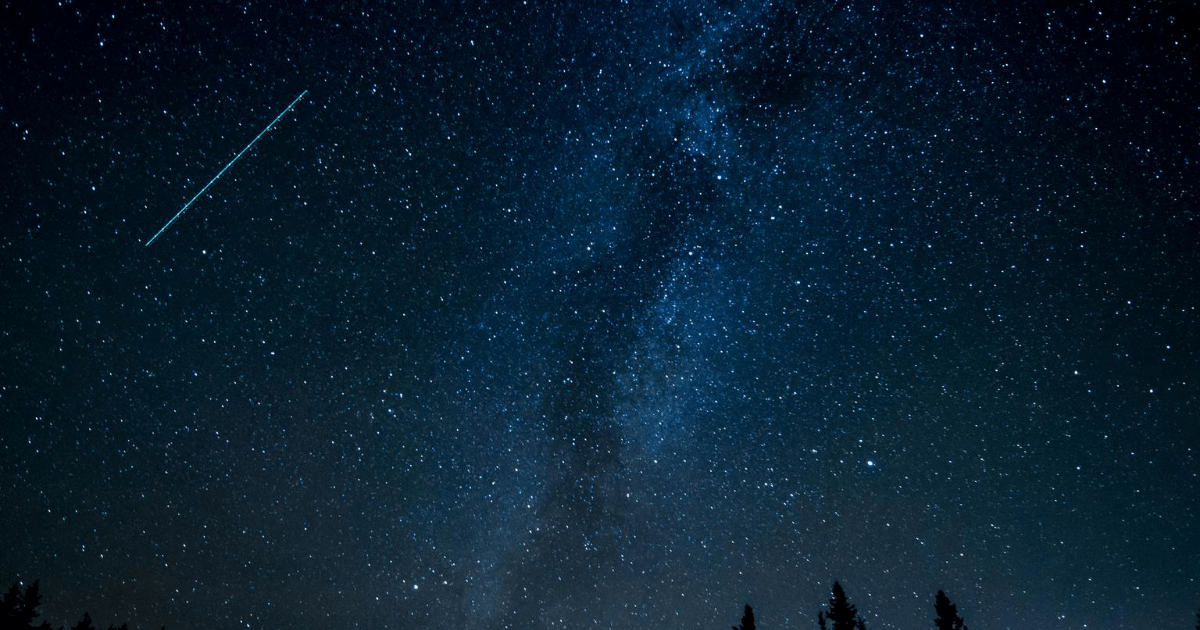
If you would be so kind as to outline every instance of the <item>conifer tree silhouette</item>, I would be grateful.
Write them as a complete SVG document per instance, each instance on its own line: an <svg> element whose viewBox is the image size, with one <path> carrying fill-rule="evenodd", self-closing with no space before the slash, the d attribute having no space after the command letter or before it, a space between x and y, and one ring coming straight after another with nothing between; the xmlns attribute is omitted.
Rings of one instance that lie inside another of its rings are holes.
<svg viewBox="0 0 1200 630"><path fill-rule="evenodd" d="M0 630L9 630L16 627L16 621L22 598L18 583L14 583L0 601Z"/></svg>
<svg viewBox="0 0 1200 630"><path fill-rule="evenodd" d="M943 591L939 590L936 595L935 604L935 609L937 616L934 621L935 625L938 630L968 630L964 625L964 621L957 613L957 609L956 605L952 604Z"/></svg>
<svg viewBox="0 0 1200 630"><path fill-rule="evenodd" d="M748 603L745 607L743 616L739 626L733 626L731 630L755 630L755 620L751 606Z"/></svg>
<svg viewBox="0 0 1200 630"><path fill-rule="evenodd" d="M829 611L819 611L818 618L818 625L821 630L827 630L826 621L832 624L832 630L865 630L865 623L854 605L849 604L845 593L839 582L835 581L832 588L832 596L829 602Z"/></svg>
<svg viewBox="0 0 1200 630"><path fill-rule="evenodd" d="M38 609L41 597L39 587L39 581L35 581L21 592L19 581L14 583L0 600L0 630L51 630L50 623L43 621L40 625L35 625L33 620L39 616ZM85 612L82 619L73 626L70 630L96 630L89 613ZM130 630L126 622L118 628L110 624L108 630ZM64 630L61 625L58 630ZM161 630L167 630L164 625Z"/></svg>
<svg viewBox="0 0 1200 630"><path fill-rule="evenodd" d="M20 592L19 583L15 582L0 602L0 630L50 630L50 624L44 621L39 625L35 626L33 620L40 615L37 610L40 604L39 582L36 581L25 589L24 593Z"/></svg>
<svg viewBox="0 0 1200 630"><path fill-rule="evenodd" d="M95 630L89 613L85 612L83 618L70 630Z"/></svg>

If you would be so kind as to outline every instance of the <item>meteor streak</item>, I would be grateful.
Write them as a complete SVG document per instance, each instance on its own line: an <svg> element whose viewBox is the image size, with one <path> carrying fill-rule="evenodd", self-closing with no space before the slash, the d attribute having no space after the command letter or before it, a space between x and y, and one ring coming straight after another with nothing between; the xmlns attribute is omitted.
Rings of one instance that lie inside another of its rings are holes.
<svg viewBox="0 0 1200 630"><path fill-rule="evenodd" d="M307 94L308 90L305 90L297 97L240 152L219 172L160 229L145 245L147 247L151 244L191 206L212 185L275 124Z"/></svg>

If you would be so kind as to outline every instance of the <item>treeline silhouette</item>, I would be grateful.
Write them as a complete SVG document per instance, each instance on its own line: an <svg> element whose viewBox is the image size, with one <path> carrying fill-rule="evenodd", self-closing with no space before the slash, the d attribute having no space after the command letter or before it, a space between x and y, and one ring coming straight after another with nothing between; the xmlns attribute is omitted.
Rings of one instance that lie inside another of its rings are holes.
<svg viewBox="0 0 1200 630"><path fill-rule="evenodd" d="M820 630L866 630L865 622L855 606L850 603L844 590L840 583L835 581L832 586L832 595L828 604L828 608L819 610L817 614L817 625ZM962 618L958 615L957 608L940 589L935 596L935 612L937 616L933 619L936 630L968 630ZM740 626L733 626L732 630L755 630L755 620L752 607L746 604Z"/></svg>
<svg viewBox="0 0 1200 630"><path fill-rule="evenodd" d="M19 582L14 582L0 603L0 630L53 630L48 622L34 623L40 614L37 610L41 603L39 581L35 581L22 591ZM832 586L828 608L819 610L817 614L817 623L819 630L866 630L865 622L855 606L850 603L842 586L836 580ZM968 630L954 605L943 591L939 590L935 595L934 606L936 616L933 620L936 630ZM755 617L751 606L746 604L740 624L732 626L732 630L756 630ZM85 612L83 618L70 630L96 630L89 613ZM110 624L107 630L129 630L128 624L122 624L119 628ZM1197 621L1195 630L1200 630L1200 613L1196 613Z"/></svg>
<svg viewBox="0 0 1200 630"><path fill-rule="evenodd" d="M866 630L865 622L854 605L850 604L846 594L839 582L835 581L832 586L832 595L828 604L828 608L819 610L817 614L817 623L819 630ZM938 590L934 599L934 609L936 616L933 621L936 630L968 630L963 619L958 613L957 606L952 603L944 591ZM746 604L740 626L732 626L732 630L755 630L755 617L751 606ZM1197 613L1196 630L1200 630L1200 613Z"/></svg>
<svg viewBox="0 0 1200 630"><path fill-rule="evenodd" d="M5 594L0 602L0 630L51 630L51 626L46 620L37 625L35 621L40 615L38 608L41 604L41 596L39 588L39 581L35 581L22 591L19 582L15 582ZM96 630L89 613L85 612L82 619L71 628L71 630ZM129 630L128 624L123 624L118 628L110 624L108 630ZM57 630L64 630L61 625Z"/></svg>

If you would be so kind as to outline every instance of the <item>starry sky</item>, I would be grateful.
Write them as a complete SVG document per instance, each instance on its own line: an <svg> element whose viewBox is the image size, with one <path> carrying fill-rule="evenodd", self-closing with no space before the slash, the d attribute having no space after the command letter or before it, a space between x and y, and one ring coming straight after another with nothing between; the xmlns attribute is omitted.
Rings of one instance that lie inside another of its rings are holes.
<svg viewBox="0 0 1200 630"><path fill-rule="evenodd" d="M0 577L42 582L45 617L56 627L90 612L97 623L172 628L724 628L751 602L762 629L811 628L836 578L873 629L932 627L934 592L944 588L972 629L1192 627L1200 590L1200 248L1197 5L1189 2L926 2L690 0L124 3L45 1L0 4ZM309 92L151 246L144 243L302 91Z"/></svg>

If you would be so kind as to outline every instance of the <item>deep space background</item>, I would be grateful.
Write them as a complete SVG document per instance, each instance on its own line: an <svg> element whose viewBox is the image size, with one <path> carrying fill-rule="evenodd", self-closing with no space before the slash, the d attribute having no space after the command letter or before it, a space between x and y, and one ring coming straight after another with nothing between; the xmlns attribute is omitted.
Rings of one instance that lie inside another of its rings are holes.
<svg viewBox="0 0 1200 630"><path fill-rule="evenodd" d="M1195 2L546 1L461 2L104 2L15 0L0 6L0 579L42 582L45 618L56 627L81 618L146 628L729 628L752 603L761 629L812 628L836 578L873 629L932 627L934 592L944 588L972 629L1191 627L1200 608L1200 288L1200 129ZM304 89L310 91L150 247L144 243Z"/></svg>

